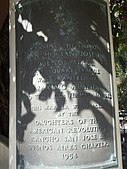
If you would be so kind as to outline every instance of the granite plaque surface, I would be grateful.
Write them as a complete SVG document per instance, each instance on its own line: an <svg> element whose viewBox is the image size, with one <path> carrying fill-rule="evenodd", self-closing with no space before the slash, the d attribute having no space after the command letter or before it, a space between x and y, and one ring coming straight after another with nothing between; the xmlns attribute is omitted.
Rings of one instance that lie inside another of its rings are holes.
<svg viewBox="0 0 127 169"><path fill-rule="evenodd" d="M96 0L20 0L16 5L16 111L17 115L16 119L17 143L17 168L24 169L48 169L75 168L80 169L103 168L116 167L118 163L116 151L115 111L113 89L113 73L108 19L107 2Z"/></svg>

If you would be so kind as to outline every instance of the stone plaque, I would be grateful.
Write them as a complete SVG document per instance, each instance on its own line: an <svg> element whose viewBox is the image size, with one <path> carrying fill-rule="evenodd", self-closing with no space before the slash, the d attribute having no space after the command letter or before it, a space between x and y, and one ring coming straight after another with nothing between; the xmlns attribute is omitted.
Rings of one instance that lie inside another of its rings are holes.
<svg viewBox="0 0 127 169"><path fill-rule="evenodd" d="M26 0L20 0L16 5L15 9L16 45L16 147L16 155L17 159L16 166L19 169L59 169L63 168L74 169L82 169L116 168L119 166L116 129L116 114L113 76L114 78L113 67L113 59L111 56L112 46L110 38L108 10L106 1L102 0Z"/></svg>

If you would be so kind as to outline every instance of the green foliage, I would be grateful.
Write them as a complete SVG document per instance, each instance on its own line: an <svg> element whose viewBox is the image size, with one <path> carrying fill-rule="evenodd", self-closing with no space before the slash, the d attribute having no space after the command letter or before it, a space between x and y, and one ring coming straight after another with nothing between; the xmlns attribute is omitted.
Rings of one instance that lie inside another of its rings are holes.
<svg viewBox="0 0 127 169"><path fill-rule="evenodd" d="M116 72L118 84L118 91L119 107L120 109L124 109L127 110L127 0L111 0L110 2L110 6L112 23L113 37L115 54Z"/></svg>

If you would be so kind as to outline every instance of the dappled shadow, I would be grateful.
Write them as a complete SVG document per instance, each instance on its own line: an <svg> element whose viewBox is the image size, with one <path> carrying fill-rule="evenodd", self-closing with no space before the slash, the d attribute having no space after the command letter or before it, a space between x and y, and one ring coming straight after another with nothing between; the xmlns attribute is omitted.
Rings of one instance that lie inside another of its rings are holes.
<svg viewBox="0 0 127 169"><path fill-rule="evenodd" d="M22 16L22 20L28 20L32 25L31 31L27 31L20 22L16 24L17 35L16 39L17 43L17 113L17 139L23 143L24 133L28 125L34 119L35 115L31 108L31 103L28 96L31 94L36 92L36 88L33 82L33 78L36 74L37 70L39 72L45 81L46 87L40 90L38 98L42 103L50 99L53 92L55 93L55 100L57 107L55 112L60 112L66 103L66 97L63 92L59 87L61 84L67 92L67 97L71 100L77 98L77 110L78 116L84 110L91 110L93 113L100 127L108 125L109 132L105 132L105 137L108 138L112 136L112 126L108 121L102 111L105 111L108 115L108 117L114 117L114 108L112 104L112 99L111 87L112 83L111 78L107 79L106 76L110 77L112 73L112 68L110 58L109 39L108 24L105 4L99 4L92 1L75 1L71 0L67 1L48 1L42 0L44 1L37 1L36 3L22 2L22 6L17 5L16 20L18 20L20 14ZM22 116L22 110L21 106L22 102L26 110L26 114ZM43 31L42 36L38 36L37 32ZM71 83L71 93L69 90L69 86ZM101 73L105 72L104 75Z"/></svg>
<svg viewBox="0 0 127 169"><path fill-rule="evenodd" d="M21 98L26 109L26 113L25 114L21 116L21 114L16 114L18 115L17 118L17 139L21 141L22 143L24 140L24 133L26 129L27 131L27 124L28 124L34 119L35 115L31 110L31 106L30 101L27 95L23 93L21 96Z"/></svg>

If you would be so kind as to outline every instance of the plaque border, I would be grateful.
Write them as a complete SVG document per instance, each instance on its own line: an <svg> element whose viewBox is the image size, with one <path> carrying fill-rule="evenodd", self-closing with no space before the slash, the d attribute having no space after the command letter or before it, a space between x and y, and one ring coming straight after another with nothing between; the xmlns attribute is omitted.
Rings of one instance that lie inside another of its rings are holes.
<svg viewBox="0 0 127 169"><path fill-rule="evenodd" d="M16 41L15 36L16 38L15 31L15 6L18 1L19 0L10 0L9 13L10 18L9 19L9 48L10 66L9 70L10 76L10 93L9 100L10 98L9 105L9 153L9 169L17 169L17 161L16 154L17 156L16 149L16 101ZM111 21L109 4L109 0L101 0L107 3L107 15L109 34L109 40L110 44L111 54L112 76L112 87L114 102L115 113L114 116L114 123L115 129L113 130L115 138L114 141L114 145L116 150L117 160L115 159L111 164L111 160L104 165L104 163L103 163L103 167L106 167L112 169L120 169L124 168L122 166L122 156L120 136L119 119L118 101L117 90L115 73L114 56L113 43L112 34ZM68 169L72 168L75 169L79 169L79 167L82 169L88 169L88 165L81 165L79 166L71 166L65 167L60 166L61 169ZM93 165L95 166L90 166L89 169L97 169L102 166L98 165ZM60 167L53 167L43 166L42 165L43 169L55 169ZM31 169L36 169L36 167L30 165ZM116 167L114 168L114 165L116 165ZM118 167L117 165L118 162Z"/></svg>
<svg viewBox="0 0 127 169"><path fill-rule="evenodd" d="M9 9L9 57L10 65L9 69L10 79L10 87L9 104L9 169L14 169L18 168L16 166L16 49L15 30L15 5L17 0L10 0Z"/></svg>
<svg viewBox="0 0 127 169"><path fill-rule="evenodd" d="M112 72L112 77L113 91L114 103L115 107L114 105L115 112L114 110L115 114L115 120L114 118L115 122L114 120L115 126L115 130L114 130L116 138L115 143L116 141L116 146L117 152L116 152L118 160L118 168L116 169L123 169L122 158L121 142L120 133L119 121L119 117L118 98L117 90L116 77L115 65L114 62L115 64L114 55L114 49L112 35L111 19L110 12L110 6L109 8L110 3L109 1L111 0L104 0L107 1L107 11L108 17L107 15L108 19L109 33L110 46L111 50L111 56Z"/></svg>

